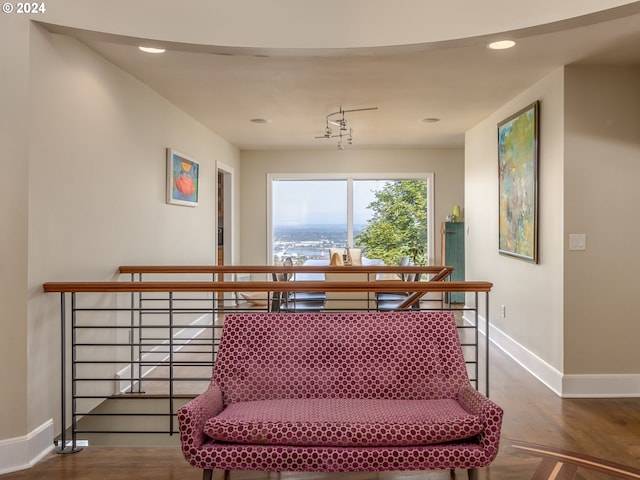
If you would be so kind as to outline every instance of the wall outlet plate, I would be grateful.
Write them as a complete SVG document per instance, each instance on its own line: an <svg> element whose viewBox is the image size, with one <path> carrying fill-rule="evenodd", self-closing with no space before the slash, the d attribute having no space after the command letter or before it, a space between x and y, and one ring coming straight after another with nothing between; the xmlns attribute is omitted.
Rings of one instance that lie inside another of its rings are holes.
<svg viewBox="0 0 640 480"><path fill-rule="evenodd" d="M569 251L577 251L586 250L586 234L569 234Z"/></svg>

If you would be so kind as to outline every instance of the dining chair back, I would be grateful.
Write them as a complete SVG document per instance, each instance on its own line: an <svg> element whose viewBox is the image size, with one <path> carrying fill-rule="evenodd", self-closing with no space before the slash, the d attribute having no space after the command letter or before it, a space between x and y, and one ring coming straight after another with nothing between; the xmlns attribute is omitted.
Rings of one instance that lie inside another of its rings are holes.
<svg viewBox="0 0 640 480"><path fill-rule="evenodd" d="M326 297L324 305L325 310L339 311L360 310L375 310L376 306L375 293L363 291L357 292L343 292L327 291L325 295ZM325 279L328 282L368 282L375 279L375 274L361 273L326 272ZM373 274L373 279L369 277Z"/></svg>

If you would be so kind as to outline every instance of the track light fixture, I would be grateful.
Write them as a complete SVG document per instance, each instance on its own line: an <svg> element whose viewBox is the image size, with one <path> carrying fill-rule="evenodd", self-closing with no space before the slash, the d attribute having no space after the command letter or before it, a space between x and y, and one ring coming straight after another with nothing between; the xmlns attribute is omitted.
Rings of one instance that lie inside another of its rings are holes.
<svg viewBox="0 0 640 480"><path fill-rule="evenodd" d="M330 139L335 138L338 140L337 147L340 150L344 150L345 144L352 145L353 141L353 129L348 124L345 114L348 113L362 111L377 110L379 107L372 107L343 110L341 106L337 112L332 112L325 117L325 131L324 135L314 137L320 139ZM337 132L333 133L336 128Z"/></svg>

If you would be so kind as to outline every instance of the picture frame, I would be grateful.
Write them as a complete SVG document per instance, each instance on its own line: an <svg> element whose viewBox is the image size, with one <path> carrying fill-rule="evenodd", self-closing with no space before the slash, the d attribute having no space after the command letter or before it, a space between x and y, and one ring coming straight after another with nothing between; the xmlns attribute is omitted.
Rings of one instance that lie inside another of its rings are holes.
<svg viewBox="0 0 640 480"><path fill-rule="evenodd" d="M171 148L167 148L166 153L166 166L167 170L166 175L167 180L166 189L166 202L169 204L193 207L198 206L199 182L199 163L185 155Z"/></svg>
<svg viewBox="0 0 640 480"><path fill-rule="evenodd" d="M539 143L539 100L531 104L502 121L498 125L499 224L499 253L515 257L534 263L538 263L538 183Z"/></svg>

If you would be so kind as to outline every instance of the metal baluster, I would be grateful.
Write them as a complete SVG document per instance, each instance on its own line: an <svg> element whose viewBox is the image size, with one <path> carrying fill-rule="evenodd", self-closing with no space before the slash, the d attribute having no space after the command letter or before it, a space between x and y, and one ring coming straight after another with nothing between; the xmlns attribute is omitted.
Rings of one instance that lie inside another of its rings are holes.
<svg viewBox="0 0 640 480"><path fill-rule="evenodd" d="M77 330L77 315L76 292L73 292L71 297L72 305L72 386L72 451L76 452L83 449L77 447L77 369L77 336L76 338Z"/></svg>
<svg viewBox="0 0 640 480"><path fill-rule="evenodd" d="M60 294L61 336L61 398L61 434L60 447L57 453L70 453L65 451L66 443L66 326L66 310L65 301L66 295L64 291Z"/></svg>
<svg viewBox="0 0 640 480"><path fill-rule="evenodd" d="M485 350L486 385L486 396L489 397L489 345L490 347L489 340L490 340L489 333L490 326L489 319L489 292L485 292L485 314L486 332L485 339L486 343Z"/></svg>
<svg viewBox="0 0 640 480"><path fill-rule="evenodd" d="M130 327L129 331L130 369L130 386L129 393L134 394L135 375L134 377L135 361L134 333L135 325L135 313L134 309L135 301L135 293L131 291L130 296ZM131 280L134 281L134 274L131 274Z"/></svg>
<svg viewBox="0 0 640 480"><path fill-rule="evenodd" d="M143 296L142 292L138 292L138 324L137 331L138 329L137 348L138 352L137 360L138 358L137 367L138 389L138 393L144 393L144 390L142 386L143 378L143 369L142 365L143 355L143 308L142 309L143 301ZM142 283L142 272L138 276L138 281Z"/></svg>
<svg viewBox="0 0 640 480"><path fill-rule="evenodd" d="M174 435L173 414L174 396L173 364L174 360L173 355L174 346L173 341L173 321L174 319L173 292L169 292L169 434Z"/></svg>

